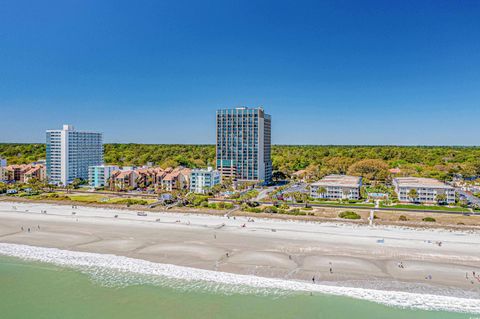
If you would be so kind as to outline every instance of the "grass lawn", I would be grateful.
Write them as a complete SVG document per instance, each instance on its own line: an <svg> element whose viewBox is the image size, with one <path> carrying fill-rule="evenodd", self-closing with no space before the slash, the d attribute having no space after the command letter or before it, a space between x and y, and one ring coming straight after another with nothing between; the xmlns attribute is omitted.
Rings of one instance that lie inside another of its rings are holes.
<svg viewBox="0 0 480 319"><path fill-rule="evenodd" d="M422 205L408 204L398 204L390 206L385 205L381 203L380 207L384 208L388 208L409 209L417 209L428 210L449 211L465 212L469 212L471 211L467 208L459 207L437 206Z"/></svg>
<svg viewBox="0 0 480 319"><path fill-rule="evenodd" d="M71 194L67 195L71 200L81 202L95 203L98 202L98 203L105 202L109 202L110 197L109 199L107 196L99 194L90 194L86 195L80 194L74 194L70 195Z"/></svg>
<svg viewBox="0 0 480 319"><path fill-rule="evenodd" d="M133 198L127 197L113 197L108 195L100 194L77 194L55 193L51 193L47 194L43 194L32 196L29 198L43 200L41 199L60 200L70 200L82 203L112 204L129 204L133 205L137 204L142 205L148 205L155 202L156 199Z"/></svg>
<svg viewBox="0 0 480 319"><path fill-rule="evenodd" d="M323 205L340 206L363 207L374 207L374 204L372 203L341 203L334 201L309 201L308 204L319 204Z"/></svg>
<svg viewBox="0 0 480 319"><path fill-rule="evenodd" d="M138 198L119 197L118 197L114 197L116 198L111 198L105 203L114 204L120 202L124 202L124 201L129 199L135 201L139 201L139 200L147 202L147 204L151 204L157 201L156 199Z"/></svg>

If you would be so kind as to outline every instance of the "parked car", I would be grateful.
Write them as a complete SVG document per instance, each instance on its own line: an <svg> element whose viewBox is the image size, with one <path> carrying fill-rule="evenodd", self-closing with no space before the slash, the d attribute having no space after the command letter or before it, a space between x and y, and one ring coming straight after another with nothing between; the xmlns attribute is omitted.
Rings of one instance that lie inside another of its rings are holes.
<svg viewBox="0 0 480 319"><path fill-rule="evenodd" d="M137 216L147 216L147 213L143 212L137 212Z"/></svg>

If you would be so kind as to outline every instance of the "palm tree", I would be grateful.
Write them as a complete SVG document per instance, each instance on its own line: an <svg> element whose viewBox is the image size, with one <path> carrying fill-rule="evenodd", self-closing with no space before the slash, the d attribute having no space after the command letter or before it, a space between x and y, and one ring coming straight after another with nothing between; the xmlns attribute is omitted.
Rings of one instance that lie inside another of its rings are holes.
<svg viewBox="0 0 480 319"><path fill-rule="evenodd" d="M318 193L323 195L327 193L327 189L326 188L322 186L322 187L319 188L317 192L318 192Z"/></svg>
<svg viewBox="0 0 480 319"><path fill-rule="evenodd" d="M416 189L410 189L410 191L408 193L408 197L413 200L417 198L418 197L418 193Z"/></svg>
<svg viewBox="0 0 480 319"><path fill-rule="evenodd" d="M308 207L308 202L309 194L307 193L301 193L301 197L303 202L305 203L305 207Z"/></svg>
<svg viewBox="0 0 480 319"><path fill-rule="evenodd" d="M66 184L65 190L66 188L66 192L67 194L72 192L70 191L74 188L72 184L68 184L67 186Z"/></svg>
<svg viewBox="0 0 480 319"><path fill-rule="evenodd" d="M437 194L436 196L436 200L438 204L441 204L446 203L447 199L447 198L446 194Z"/></svg>

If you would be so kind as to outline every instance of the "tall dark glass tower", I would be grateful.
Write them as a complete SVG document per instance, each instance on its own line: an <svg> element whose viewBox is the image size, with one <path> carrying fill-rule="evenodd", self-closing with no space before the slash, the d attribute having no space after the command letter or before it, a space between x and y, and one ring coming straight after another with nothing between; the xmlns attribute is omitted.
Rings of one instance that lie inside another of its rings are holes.
<svg viewBox="0 0 480 319"><path fill-rule="evenodd" d="M256 108L238 107L240 108L218 110L216 115L217 126L216 160L217 168L224 178L230 178L242 181L270 181L272 172L271 153L271 116L265 113L262 108Z"/></svg>

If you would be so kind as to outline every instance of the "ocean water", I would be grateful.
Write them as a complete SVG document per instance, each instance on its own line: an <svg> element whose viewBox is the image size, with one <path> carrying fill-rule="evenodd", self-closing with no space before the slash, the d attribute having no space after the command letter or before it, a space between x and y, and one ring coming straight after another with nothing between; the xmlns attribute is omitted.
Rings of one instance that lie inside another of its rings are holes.
<svg viewBox="0 0 480 319"><path fill-rule="evenodd" d="M0 319L19 318L139 318L267 318L336 318L340 319L347 318L480 318L478 314L447 311L414 309L416 304L409 304L407 308L392 306L345 296L326 294L321 292L257 287L252 289L252 285L232 284L199 280L189 280L172 276L161 276L147 272L137 272L118 270L105 270L105 265L94 265L78 267L78 264L49 261L36 257L32 260L26 260L21 256L5 256L5 246L0 258ZM58 258L54 253L68 254L64 251L40 249L45 254ZM73 253L73 259L78 260L85 253ZM118 262L117 255L108 259L113 263ZM93 254L86 254L90 258L104 258ZM7 246L22 250L23 246Z"/></svg>

